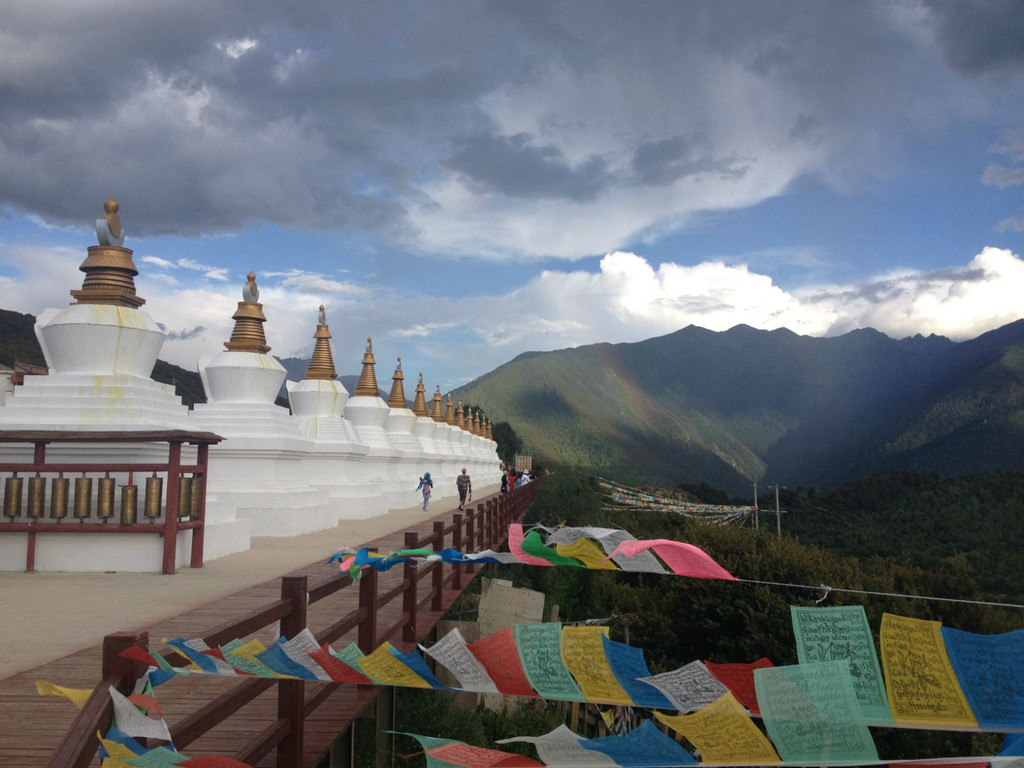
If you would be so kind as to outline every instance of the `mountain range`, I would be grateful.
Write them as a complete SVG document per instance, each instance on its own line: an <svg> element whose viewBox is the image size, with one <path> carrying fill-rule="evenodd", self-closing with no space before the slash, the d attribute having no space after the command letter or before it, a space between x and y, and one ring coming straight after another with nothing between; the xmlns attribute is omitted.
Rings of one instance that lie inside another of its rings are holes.
<svg viewBox="0 0 1024 768"><path fill-rule="evenodd" d="M1024 464L1024 321L1017 321L969 341L955 342L941 336L917 336L896 340L868 328L829 338L804 337L784 329L764 331L741 325L720 333L689 326L671 334L636 343L599 344L543 353L525 353L457 391L460 400L480 404L493 421L509 421L540 460L569 464L609 478L663 485L704 482L749 498L753 482L830 489L850 479L891 468L927 469L953 476L989 471L1020 471Z"/></svg>
<svg viewBox="0 0 1024 768"><path fill-rule="evenodd" d="M538 460L571 465L608 478L661 485L702 482L748 498L754 483L827 489L880 470L905 468L936 471L948 476L1024 469L1024 321L1017 321L968 341L954 342L941 336L917 336L895 340L869 328L830 338L803 337L785 329L763 331L741 325L720 333L690 326L671 334L636 343L600 344L542 353L525 353L454 392L455 399L481 406L493 423L508 421ZM30 315L0 309L0 363L43 363ZM199 375L159 360L152 377L175 385L186 404L204 401ZM308 360L282 359L292 380L302 379ZM358 375L339 377L349 393L354 392ZM415 383L407 382L406 398L413 394ZM389 384L390 370L379 383Z"/></svg>

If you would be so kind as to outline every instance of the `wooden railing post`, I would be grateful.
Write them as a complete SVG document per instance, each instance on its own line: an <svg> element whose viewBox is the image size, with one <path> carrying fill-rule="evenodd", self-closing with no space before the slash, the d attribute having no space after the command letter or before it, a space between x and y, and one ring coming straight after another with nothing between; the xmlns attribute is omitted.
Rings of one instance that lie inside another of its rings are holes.
<svg viewBox="0 0 1024 768"><path fill-rule="evenodd" d="M431 607L432 611L439 612L443 611L444 571L440 562L435 562L432 577L432 581L433 597ZM439 553L444 548L445 526L443 522L438 521L433 524L433 547L434 551Z"/></svg>
<svg viewBox="0 0 1024 768"><path fill-rule="evenodd" d="M452 548L460 552L465 551L462 549L463 515L455 513L453 516ZM462 582L463 566L458 564L453 564L453 578L452 585L454 590L459 591L462 587Z"/></svg>
<svg viewBox="0 0 1024 768"><path fill-rule="evenodd" d="M483 503L478 503L476 508L477 534L477 550L486 549L489 545L486 543L488 540L487 519L485 515L485 507Z"/></svg>
<svg viewBox="0 0 1024 768"><path fill-rule="evenodd" d="M148 646L148 634L144 632L116 632L104 637L102 655L102 680L89 698L58 748L50 757L47 768L86 768L92 764L99 747L97 733L106 734L113 721L113 707L108 688L112 685L123 695L130 695L136 681L145 671L146 667L142 663L122 658L119 653L134 645L144 647Z"/></svg>
<svg viewBox="0 0 1024 768"><path fill-rule="evenodd" d="M402 631L402 640L407 643L415 643L417 639L417 613L418 583L415 560L411 559L403 565L404 592L403 597L403 612L406 618ZM414 531L406 531L404 538L404 545L406 549L416 548L418 541L418 534Z"/></svg>
<svg viewBox="0 0 1024 768"><path fill-rule="evenodd" d="M376 570L370 567L363 569L359 585L359 608L363 616L358 626L357 643L361 651L365 654L372 653L377 647L377 616L378 612L377 595L378 574Z"/></svg>
<svg viewBox="0 0 1024 768"><path fill-rule="evenodd" d="M304 740L304 723L305 685L303 680L280 680L278 684L278 718L289 721L287 735L279 744L277 750L277 764L279 768L299 768L302 764ZM282 578L281 597L291 602L291 610L280 622L281 637L290 640L306 629L307 585L307 576L286 576Z"/></svg>
<svg viewBox="0 0 1024 768"><path fill-rule="evenodd" d="M192 511L194 516L199 522L199 526L192 531L190 568L199 568L203 567L205 536L206 512L206 496L209 485L208 480L209 445L204 443L197 446L197 464L201 469L200 479L202 484L199 496L198 509Z"/></svg>
<svg viewBox="0 0 1024 768"><path fill-rule="evenodd" d="M162 570L163 574L173 575L176 571L176 555L178 520L178 507L179 485L181 474L181 441L170 441L169 447L168 467L166 477L166 495Z"/></svg>

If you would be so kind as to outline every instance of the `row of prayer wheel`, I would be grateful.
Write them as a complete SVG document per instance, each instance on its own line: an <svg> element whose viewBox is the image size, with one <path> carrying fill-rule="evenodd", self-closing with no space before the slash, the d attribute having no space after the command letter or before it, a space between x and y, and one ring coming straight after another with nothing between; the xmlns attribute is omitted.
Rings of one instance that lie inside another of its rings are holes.
<svg viewBox="0 0 1024 768"><path fill-rule="evenodd" d="M95 517L105 523L115 516L116 481L108 472L96 481L97 493L93 494L93 479L83 472L81 477L74 478L73 505L70 490L71 480L61 473L50 479L49 505L45 504L47 480L38 473L33 477L23 478L16 473L7 479L4 489L3 516L11 521L22 516L35 520L43 519L48 506L50 520L60 521L68 517L69 509L73 518L83 522L93 517L95 500ZM184 520L199 516L202 490L202 477L180 476L177 517ZM155 473L145 480L143 515L150 523L154 523L161 517L164 479ZM133 483L130 473L128 484L120 486L119 524L128 525L136 523L138 518L138 486Z"/></svg>

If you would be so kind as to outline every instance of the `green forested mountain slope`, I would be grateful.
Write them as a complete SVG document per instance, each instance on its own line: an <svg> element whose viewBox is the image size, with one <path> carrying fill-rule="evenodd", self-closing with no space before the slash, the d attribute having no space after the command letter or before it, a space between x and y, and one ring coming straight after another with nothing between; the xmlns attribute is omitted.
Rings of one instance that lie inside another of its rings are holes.
<svg viewBox="0 0 1024 768"><path fill-rule="evenodd" d="M509 420L537 455L621 479L667 484L704 481L738 494L749 494L749 483L756 479L793 485L834 486L850 478L891 467L932 469L953 474L1024 467L1024 322L1016 322L971 341L958 343L936 336L894 340L868 329L829 339L803 337L786 330L760 331L742 325L720 334L691 326L669 335L633 344L602 344L519 357L458 391L460 399L480 403L494 421Z"/></svg>

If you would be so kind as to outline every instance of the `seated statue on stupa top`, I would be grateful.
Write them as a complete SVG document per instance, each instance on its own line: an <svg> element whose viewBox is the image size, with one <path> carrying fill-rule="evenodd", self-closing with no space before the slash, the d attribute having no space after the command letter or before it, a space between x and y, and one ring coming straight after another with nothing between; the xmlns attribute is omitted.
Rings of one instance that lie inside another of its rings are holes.
<svg viewBox="0 0 1024 768"><path fill-rule="evenodd" d="M105 214L96 220L96 232L98 241L101 246L123 247L126 234L123 229L118 215L119 203L112 195L104 203Z"/></svg>
<svg viewBox="0 0 1024 768"><path fill-rule="evenodd" d="M242 289L243 302L248 303L258 303L259 291L257 284L255 280L256 276L254 272L250 271L247 276L247 280Z"/></svg>

